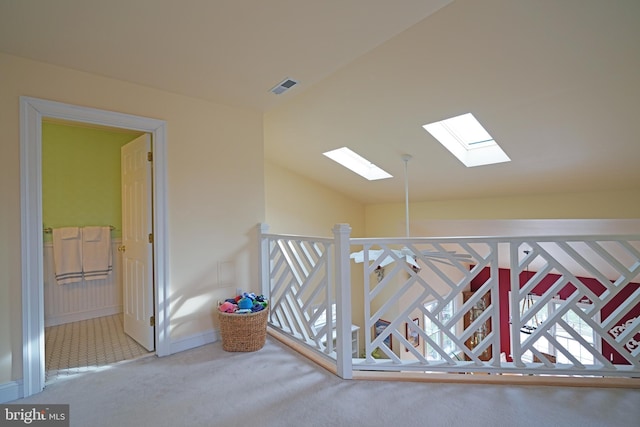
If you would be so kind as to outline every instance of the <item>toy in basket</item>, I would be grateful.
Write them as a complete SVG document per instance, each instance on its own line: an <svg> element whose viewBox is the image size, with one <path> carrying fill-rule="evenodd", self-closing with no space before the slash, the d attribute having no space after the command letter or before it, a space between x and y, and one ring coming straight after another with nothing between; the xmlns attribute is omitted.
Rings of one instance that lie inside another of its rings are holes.
<svg viewBox="0 0 640 427"><path fill-rule="evenodd" d="M253 293L243 293L243 294L227 300L219 306L218 315L222 340L222 346L225 351L236 352L248 352L260 350L264 345L266 340L266 330L268 314L268 302L262 295L257 296Z"/></svg>

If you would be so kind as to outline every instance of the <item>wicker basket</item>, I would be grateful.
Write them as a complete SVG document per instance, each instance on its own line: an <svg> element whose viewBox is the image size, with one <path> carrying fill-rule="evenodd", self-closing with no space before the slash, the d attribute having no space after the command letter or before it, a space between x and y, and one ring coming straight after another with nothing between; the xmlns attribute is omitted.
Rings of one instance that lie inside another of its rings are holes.
<svg viewBox="0 0 640 427"><path fill-rule="evenodd" d="M218 316L222 340L223 350L231 352L248 352L260 350L264 346L266 339L266 330L268 315L268 307L258 312L245 314L224 313L218 310Z"/></svg>

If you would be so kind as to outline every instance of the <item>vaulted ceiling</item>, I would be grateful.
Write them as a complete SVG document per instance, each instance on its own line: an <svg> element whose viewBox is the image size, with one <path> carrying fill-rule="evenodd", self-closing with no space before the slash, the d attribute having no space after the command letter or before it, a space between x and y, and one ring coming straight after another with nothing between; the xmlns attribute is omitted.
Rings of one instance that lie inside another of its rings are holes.
<svg viewBox="0 0 640 427"><path fill-rule="evenodd" d="M402 154L410 153L409 174L412 200L428 200L626 189L640 189L640 48L640 3L636 0L397 0L297 0L207 0L178 2L170 0L0 0L0 51L11 54L242 108L256 109L265 112L265 155L269 160L344 193L364 203L397 202L404 198ZM512 162L466 169L421 128L423 124L471 111L502 146ZM320 153L346 145L394 175L393 179L368 182L332 162ZM273 95L268 90L287 76L301 82L283 95Z"/></svg>

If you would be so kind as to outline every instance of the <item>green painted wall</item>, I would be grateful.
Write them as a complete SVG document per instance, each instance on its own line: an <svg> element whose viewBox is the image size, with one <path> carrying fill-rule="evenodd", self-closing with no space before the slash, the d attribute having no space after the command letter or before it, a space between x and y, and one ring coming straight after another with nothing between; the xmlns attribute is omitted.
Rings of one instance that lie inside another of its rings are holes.
<svg viewBox="0 0 640 427"><path fill-rule="evenodd" d="M42 132L43 138L42 147L43 227L51 227L101 225L113 225L116 229L111 236L121 237L121 212L120 147L131 141L142 133L136 132L77 126L58 123L44 122ZM51 233L45 235L45 241L51 241Z"/></svg>

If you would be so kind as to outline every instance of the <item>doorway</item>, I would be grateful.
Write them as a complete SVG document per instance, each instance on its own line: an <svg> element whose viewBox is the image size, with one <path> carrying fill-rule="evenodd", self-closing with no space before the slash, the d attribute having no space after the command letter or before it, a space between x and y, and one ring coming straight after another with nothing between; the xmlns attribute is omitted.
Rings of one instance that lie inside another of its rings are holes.
<svg viewBox="0 0 640 427"><path fill-rule="evenodd" d="M151 233L152 197L150 182L151 166L147 153L152 152L150 135L140 132L43 118L42 129L42 177L44 242L43 246L45 339L45 383L81 373L92 372L112 364L154 353L154 332L149 320L153 315L153 281L150 272L153 253L147 237ZM84 246L93 231L93 242L102 247L101 256L88 259L83 249L83 261L97 263L109 272L99 274L58 281L54 258L62 265L80 270L84 263L75 265L75 248ZM66 232L77 230L76 238L69 240L60 239L60 227L69 227ZM135 147L136 161L122 155ZM138 258L130 262L138 235ZM57 259L65 259L69 254L71 258L66 263ZM59 240L54 242L54 228ZM133 183L137 191L130 191ZM139 177L132 183L131 176ZM135 166L137 174L130 173Z"/></svg>
<svg viewBox="0 0 640 427"><path fill-rule="evenodd" d="M42 286L43 281L42 184L42 120L48 118L145 132L150 134L154 142L154 165L152 173L153 189L153 253L152 272L155 284L154 306L156 355L163 356L170 354L167 287L166 208L166 150L165 121L102 110L94 109L27 97L20 97L21 117L21 206L22 216L21 233L23 348L23 397L40 392L44 387L45 373L43 293Z"/></svg>

